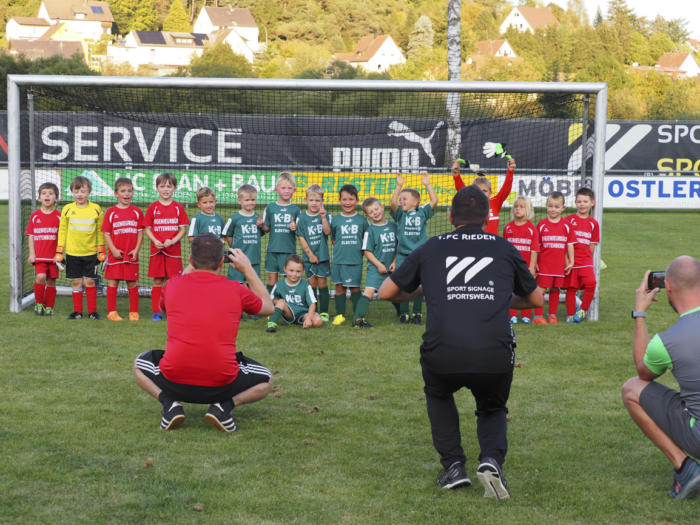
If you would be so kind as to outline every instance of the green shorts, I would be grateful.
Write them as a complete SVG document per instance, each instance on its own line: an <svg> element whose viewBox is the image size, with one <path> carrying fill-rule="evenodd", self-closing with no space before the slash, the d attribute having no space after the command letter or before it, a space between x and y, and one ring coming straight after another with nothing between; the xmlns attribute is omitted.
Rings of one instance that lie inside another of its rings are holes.
<svg viewBox="0 0 700 525"><path fill-rule="evenodd" d="M345 287L360 287L362 279L362 265L333 264L332 269L332 281L337 284L340 284Z"/></svg>
<svg viewBox="0 0 700 525"><path fill-rule="evenodd" d="M265 265L264 268L267 273L277 273L283 275L285 274L284 269L285 263L287 259L293 253L269 253L269 251L266 255Z"/></svg>
<svg viewBox="0 0 700 525"><path fill-rule="evenodd" d="M330 261L322 261L316 264L305 261L306 271L306 279L313 277L328 278L331 274L330 265Z"/></svg>
<svg viewBox="0 0 700 525"><path fill-rule="evenodd" d="M286 304L292 313L292 319L287 319L283 313L282 319L284 319L287 324L303 324L304 317L308 314L308 309L302 306Z"/></svg>
<svg viewBox="0 0 700 525"><path fill-rule="evenodd" d="M388 276L392 275L388 272L389 273L380 274L377 269L373 264L369 264L367 270L365 281L365 288L372 288L378 290L381 285Z"/></svg>
<svg viewBox="0 0 700 525"><path fill-rule="evenodd" d="M247 282L245 278L244 274L236 270L232 265L228 265L227 279L240 282L241 283L245 283ZM260 263L251 265L258 276L260 276Z"/></svg>

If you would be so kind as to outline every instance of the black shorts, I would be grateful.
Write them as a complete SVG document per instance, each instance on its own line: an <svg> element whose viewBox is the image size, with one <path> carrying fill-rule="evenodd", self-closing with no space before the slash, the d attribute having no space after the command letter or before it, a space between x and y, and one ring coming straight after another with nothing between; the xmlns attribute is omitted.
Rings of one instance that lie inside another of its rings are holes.
<svg viewBox="0 0 700 525"><path fill-rule="evenodd" d="M183 384L170 381L161 374L159 367L159 362L164 354L164 350L149 350L139 355L136 359L136 366L172 399L183 402L202 404L211 404L230 400L236 395L258 384L270 382L271 374L268 369L256 361L245 356L240 351L235 355L239 365L239 373L235 380L227 385L217 386L204 386Z"/></svg>
<svg viewBox="0 0 700 525"><path fill-rule="evenodd" d="M76 256L65 254L66 270L66 278L71 279L78 279L83 278L96 279L97 277L96 267L98 263L97 254L86 256Z"/></svg>

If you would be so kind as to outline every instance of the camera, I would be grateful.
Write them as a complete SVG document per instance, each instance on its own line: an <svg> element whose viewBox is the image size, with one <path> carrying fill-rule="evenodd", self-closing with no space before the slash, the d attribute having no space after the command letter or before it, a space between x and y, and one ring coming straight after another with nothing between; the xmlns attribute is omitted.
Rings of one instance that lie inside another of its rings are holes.
<svg viewBox="0 0 700 525"><path fill-rule="evenodd" d="M648 290L652 290L656 288L663 289L665 288L665 271L653 271L649 273L647 285Z"/></svg>

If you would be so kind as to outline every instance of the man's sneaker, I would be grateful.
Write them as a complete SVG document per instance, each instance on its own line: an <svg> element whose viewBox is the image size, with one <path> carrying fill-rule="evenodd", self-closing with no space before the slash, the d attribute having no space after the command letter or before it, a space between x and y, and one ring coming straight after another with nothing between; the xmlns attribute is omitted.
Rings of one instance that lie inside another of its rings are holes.
<svg viewBox="0 0 700 525"><path fill-rule="evenodd" d="M100 315L96 312L90 312L88 316L90 320L100 320L102 319Z"/></svg>
<svg viewBox="0 0 700 525"><path fill-rule="evenodd" d="M547 321L544 317L540 316L541 317L535 317L532 322L534 324L541 325L545 325L549 324Z"/></svg>
<svg viewBox="0 0 700 525"><path fill-rule="evenodd" d="M353 326L355 328L371 328L373 325L369 323L363 318L359 318L354 321Z"/></svg>
<svg viewBox="0 0 700 525"><path fill-rule="evenodd" d="M675 499L687 499L695 497L700 491L700 465L693 460L689 458L684 462L682 469L679 473L674 472L674 479L672 487L669 491L669 495Z"/></svg>
<svg viewBox="0 0 700 525"><path fill-rule="evenodd" d="M185 418L184 410L181 404L177 401L173 401L168 408L164 407L163 409L160 427L163 430L171 430L180 426L183 422Z"/></svg>
<svg viewBox="0 0 700 525"><path fill-rule="evenodd" d="M83 317L82 312L73 312L66 318L69 320L83 319L81 318Z"/></svg>
<svg viewBox="0 0 700 525"><path fill-rule="evenodd" d="M277 327L278 327L277 323L270 321L267 324L266 332L270 333L274 333L277 332Z"/></svg>
<svg viewBox="0 0 700 525"><path fill-rule="evenodd" d="M116 322L123 321L123 318L119 315L117 311L110 311L112 312L108 312L107 318L108 320Z"/></svg>
<svg viewBox="0 0 700 525"><path fill-rule="evenodd" d="M410 322L410 318L408 314L401 314L398 320L399 324L407 324Z"/></svg>
<svg viewBox="0 0 700 525"><path fill-rule="evenodd" d="M471 485L471 481L467 475L465 467L463 463L456 461L449 468L445 469L437 481L437 485L445 489L453 489L461 486L465 486L467 487Z"/></svg>
<svg viewBox="0 0 700 525"><path fill-rule="evenodd" d="M342 314L339 314L335 316L332 322L332 324L336 326L340 325L345 322L346 319L345 318Z"/></svg>
<svg viewBox="0 0 700 525"><path fill-rule="evenodd" d="M558 324L558 322L557 318L555 314L550 314L548 318L548 320L549 324L553 324L554 325Z"/></svg>
<svg viewBox="0 0 700 525"><path fill-rule="evenodd" d="M571 315L566 317L566 323L570 324L574 324L576 323L575 319L573 315Z"/></svg>
<svg viewBox="0 0 700 525"><path fill-rule="evenodd" d="M529 317L522 317L522 323L525 324L530 324L531 320Z"/></svg>
<svg viewBox="0 0 700 525"><path fill-rule="evenodd" d="M54 314L54 308L52 307L44 307L44 316L53 316Z"/></svg>
<svg viewBox="0 0 700 525"><path fill-rule="evenodd" d="M255 321L260 319L260 316L251 314L249 314L248 317L248 319Z"/></svg>
<svg viewBox="0 0 700 525"><path fill-rule="evenodd" d="M586 316L586 311L582 309L578 308L573 316L576 323L579 323L585 320Z"/></svg>
<svg viewBox="0 0 700 525"><path fill-rule="evenodd" d="M423 323L422 314L418 313L411 315L410 322L413 324L418 325L422 325Z"/></svg>
<svg viewBox="0 0 700 525"><path fill-rule="evenodd" d="M44 314L44 305L42 304L35 304L34 315L41 316L45 315Z"/></svg>
<svg viewBox="0 0 700 525"><path fill-rule="evenodd" d="M237 426L230 410L225 409L220 403L215 403L210 406L205 415L205 417L210 423L214 427L226 432L233 432L237 430Z"/></svg>
<svg viewBox="0 0 700 525"><path fill-rule="evenodd" d="M325 312L319 314L323 322L329 322L330 320L329 314Z"/></svg>
<svg viewBox="0 0 700 525"><path fill-rule="evenodd" d="M161 313L153 313L152 316L152 320L158 322L163 320L163 317Z"/></svg>
<svg viewBox="0 0 700 525"><path fill-rule="evenodd" d="M138 312L129 312L129 313L128 317L129 321L134 321L132 322L138 321L140 320L140 316Z"/></svg>
<svg viewBox="0 0 700 525"><path fill-rule="evenodd" d="M493 459L489 457L484 457L477 470L477 476L479 480L484 488L484 498L490 498L505 499L509 498L509 494L506 481L503 475L500 465Z"/></svg>
<svg viewBox="0 0 700 525"><path fill-rule="evenodd" d="M510 319L511 324L517 324L518 322L518 317L516 316L512 316Z"/></svg>

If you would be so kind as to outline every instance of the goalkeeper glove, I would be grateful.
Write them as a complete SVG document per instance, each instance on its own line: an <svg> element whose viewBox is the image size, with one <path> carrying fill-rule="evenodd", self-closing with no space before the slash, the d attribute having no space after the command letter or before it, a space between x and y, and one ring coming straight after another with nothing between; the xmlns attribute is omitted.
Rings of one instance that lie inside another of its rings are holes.
<svg viewBox="0 0 700 525"><path fill-rule="evenodd" d="M105 246L98 246L97 249L97 255L98 261L103 262L106 260Z"/></svg>
<svg viewBox="0 0 700 525"><path fill-rule="evenodd" d="M512 157L506 152L505 148L505 144L490 142L486 142L483 147L483 154L488 158L490 158L497 155L501 158L506 158L511 159Z"/></svg>
<svg viewBox="0 0 700 525"><path fill-rule="evenodd" d="M64 259L63 252L64 254L64 247L60 246L56 247L56 252L54 257L54 261L58 263L61 263Z"/></svg>

